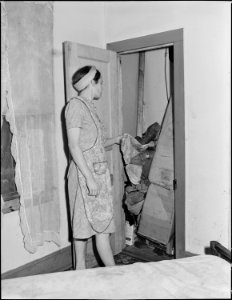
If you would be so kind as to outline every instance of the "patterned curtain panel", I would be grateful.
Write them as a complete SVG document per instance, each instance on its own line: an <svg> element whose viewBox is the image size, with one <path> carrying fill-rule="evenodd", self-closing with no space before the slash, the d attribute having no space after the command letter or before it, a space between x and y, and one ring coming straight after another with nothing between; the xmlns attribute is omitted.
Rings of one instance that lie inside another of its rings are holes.
<svg viewBox="0 0 232 300"><path fill-rule="evenodd" d="M57 163L55 136L55 128L53 78L53 59L52 55L53 41L53 7L51 1L7 1L2 3L2 40L2 62L4 67L2 71L3 84L2 95L3 99L2 104L13 135L11 150L16 163L15 178L17 189L20 195L20 223L24 239L25 248L32 253L36 252L37 246L43 245L44 241L53 241L59 246L60 216L58 192Z"/></svg>

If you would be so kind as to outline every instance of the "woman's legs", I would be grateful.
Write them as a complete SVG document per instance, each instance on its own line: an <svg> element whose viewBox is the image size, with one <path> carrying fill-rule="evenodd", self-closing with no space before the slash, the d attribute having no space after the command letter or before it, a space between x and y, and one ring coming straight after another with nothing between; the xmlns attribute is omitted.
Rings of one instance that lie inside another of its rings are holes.
<svg viewBox="0 0 232 300"><path fill-rule="evenodd" d="M87 239L74 239L75 258L75 263L74 267L76 271L77 270L86 269L86 263L85 259L86 253L86 249Z"/></svg>
<svg viewBox="0 0 232 300"><path fill-rule="evenodd" d="M96 237L96 244L98 252L105 266L114 266L115 264L113 255L111 247L109 238L109 234L101 233L103 234L97 234Z"/></svg>
<svg viewBox="0 0 232 300"><path fill-rule="evenodd" d="M97 249L102 261L103 262L105 266L114 266L115 264L113 255L110 243L109 234L103 234L97 234L96 237L96 243ZM74 268L77 270L86 269L86 251L87 239L74 239L75 260Z"/></svg>

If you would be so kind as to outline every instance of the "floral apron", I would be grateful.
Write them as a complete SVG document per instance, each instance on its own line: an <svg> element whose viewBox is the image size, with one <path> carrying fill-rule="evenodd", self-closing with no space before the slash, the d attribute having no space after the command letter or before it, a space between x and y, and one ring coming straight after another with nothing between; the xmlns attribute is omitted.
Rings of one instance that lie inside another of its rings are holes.
<svg viewBox="0 0 232 300"><path fill-rule="evenodd" d="M110 172L109 171L106 157L106 153L104 147L102 132L102 125L100 120L97 114L93 109L88 102L78 98L78 99L84 103L89 111L95 125L97 129L97 136L94 145L90 148L83 151L84 158L96 181L99 186L99 194L96 196L90 196L89 191L86 184L86 179L78 169L78 173L77 171L81 192L82 194L87 218L92 227L96 232L100 233L105 231L109 225L113 217L113 200L111 188Z"/></svg>

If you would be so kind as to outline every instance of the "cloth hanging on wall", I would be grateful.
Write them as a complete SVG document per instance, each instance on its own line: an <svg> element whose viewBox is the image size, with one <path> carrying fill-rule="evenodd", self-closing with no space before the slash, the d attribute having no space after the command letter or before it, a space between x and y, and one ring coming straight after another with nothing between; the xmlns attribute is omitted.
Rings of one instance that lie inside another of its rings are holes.
<svg viewBox="0 0 232 300"><path fill-rule="evenodd" d="M15 172L15 181L20 197L20 223L24 239L25 249L32 253L36 252L38 245L43 245L44 241L52 241L59 245L60 217L58 190L57 165L55 143L55 125L53 83L53 64L52 60L53 34L53 15L51 4L31 2L11 2L2 3L2 43L2 60L3 66L2 73L4 80L2 94L2 107L13 134L11 150L16 163Z"/></svg>

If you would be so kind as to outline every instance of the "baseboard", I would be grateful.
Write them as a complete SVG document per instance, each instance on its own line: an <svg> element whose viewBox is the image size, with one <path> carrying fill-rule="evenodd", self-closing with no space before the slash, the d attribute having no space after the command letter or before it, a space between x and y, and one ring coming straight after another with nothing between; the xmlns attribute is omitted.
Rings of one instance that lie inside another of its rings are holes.
<svg viewBox="0 0 232 300"><path fill-rule="evenodd" d="M72 253L71 246L68 246L64 248L46 256L40 259L35 260L31 262L17 268L13 270L8 271L2 274L1 275L1 279L8 279L12 278L29 276L34 275L49 273L58 272L64 271L72 268Z"/></svg>

